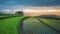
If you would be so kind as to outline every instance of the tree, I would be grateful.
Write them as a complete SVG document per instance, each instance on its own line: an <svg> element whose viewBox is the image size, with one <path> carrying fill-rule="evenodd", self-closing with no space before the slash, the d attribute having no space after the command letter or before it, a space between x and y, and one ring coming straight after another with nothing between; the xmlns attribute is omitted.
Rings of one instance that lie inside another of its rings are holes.
<svg viewBox="0 0 60 34"><path fill-rule="evenodd" d="M23 11L16 11L15 15L19 16L23 16L24 15Z"/></svg>

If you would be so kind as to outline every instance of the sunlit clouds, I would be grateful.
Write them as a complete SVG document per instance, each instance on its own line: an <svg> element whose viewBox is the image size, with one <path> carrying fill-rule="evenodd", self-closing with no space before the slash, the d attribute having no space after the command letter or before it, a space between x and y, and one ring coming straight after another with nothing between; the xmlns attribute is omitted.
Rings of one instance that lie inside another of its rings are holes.
<svg viewBox="0 0 60 34"><path fill-rule="evenodd" d="M23 10L25 13L25 15L30 16L34 16L43 15L50 14L55 15L59 15L60 13L60 9L58 9L55 7L33 7L35 8L31 7L33 8L26 8Z"/></svg>
<svg viewBox="0 0 60 34"><path fill-rule="evenodd" d="M10 6L10 8L8 8L0 10L1 12L7 14L5 13L9 14L13 14L17 11L23 11L24 13L24 15L29 16L29 15L32 16L40 15L47 14L55 14L59 15L60 14L60 10L59 5L57 8L57 6L45 7L39 7L27 6Z"/></svg>
<svg viewBox="0 0 60 34"><path fill-rule="evenodd" d="M48 9L46 10L43 9L42 11L41 9L39 10L29 9L25 9L22 11L27 12L59 12L60 10L49 9L48 11Z"/></svg>

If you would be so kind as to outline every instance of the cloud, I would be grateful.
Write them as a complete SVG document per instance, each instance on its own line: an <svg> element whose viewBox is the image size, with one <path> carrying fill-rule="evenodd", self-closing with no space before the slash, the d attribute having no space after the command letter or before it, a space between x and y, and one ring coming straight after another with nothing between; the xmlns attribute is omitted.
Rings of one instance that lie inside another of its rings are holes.
<svg viewBox="0 0 60 34"><path fill-rule="evenodd" d="M0 3L0 4L9 5L23 5L34 6L53 6L60 5L60 0L8 0L4 1L6 0L1 0Z"/></svg>
<svg viewBox="0 0 60 34"><path fill-rule="evenodd" d="M30 9L45 9L49 8L54 9L60 9L60 0L0 0L0 10L4 10L7 9L12 11L9 12L13 13L14 11L13 10L17 10ZM2 11L3 12L5 11ZM1 11L0 11L0 12L1 12Z"/></svg>

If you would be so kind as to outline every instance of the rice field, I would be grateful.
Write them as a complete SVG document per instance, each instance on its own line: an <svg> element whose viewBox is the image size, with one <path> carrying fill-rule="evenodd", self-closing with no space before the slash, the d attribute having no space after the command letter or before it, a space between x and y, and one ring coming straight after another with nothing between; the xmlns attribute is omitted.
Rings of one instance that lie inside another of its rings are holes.
<svg viewBox="0 0 60 34"><path fill-rule="evenodd" d="M60 22L60 20L49 19L45 18L28 18L30 19L26 19L23 23L23 34L60 34L60 24L57 22Z"/></svg>
<svg viewBox="0 0 60 34"><path fill-rule="evenodd" d="M4 16L0 16L0 34L60 34L60 20L47 18L38 18L34 17L26 18L24 18L28 16L6 16L2 15ZM22 23L22 27L21 25ZM21 28L22 28L22 29L21 30Z"/></svg>

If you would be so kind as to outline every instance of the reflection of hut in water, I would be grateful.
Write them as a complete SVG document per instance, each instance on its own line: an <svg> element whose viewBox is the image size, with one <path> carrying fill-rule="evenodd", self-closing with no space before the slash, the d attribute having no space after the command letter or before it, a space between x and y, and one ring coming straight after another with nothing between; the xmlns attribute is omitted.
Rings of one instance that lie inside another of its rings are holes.
<svg viewBox="0 0 60 34"><path fill-rule="evenodd" d="M13 15L19 16L23 16L23 14L24 16L23 11L15 11L17 12Z"/></svg>

